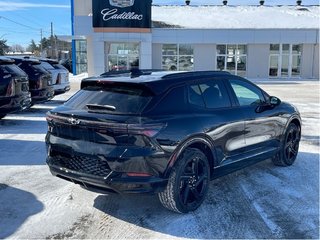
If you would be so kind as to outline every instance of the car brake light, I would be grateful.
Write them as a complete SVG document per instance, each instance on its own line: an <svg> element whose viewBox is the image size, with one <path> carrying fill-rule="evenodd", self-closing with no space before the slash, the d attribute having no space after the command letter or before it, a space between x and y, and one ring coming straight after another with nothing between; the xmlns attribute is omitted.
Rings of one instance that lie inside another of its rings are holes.
<svg viewBox="0 0 320 240"><path fill-rule="evenodd" d="M148 137L153 137L161 131L165 126L166 125L161 123L159 124L129 124L128 127L128 132L129 134L138 135L144 135Z"/></svg>
<svg viewBox="0 0 320 240"><path fill-rule="evenodd" d="M130 172L126 173L128 175L126 176L133 177L150 177L153 175L146 173L141 173Z"/></svg>
<svg viewBox="0 0 320 240"><path fill-rule="evenodd" d="M59 72L57 76L56 84L61 84L61 75Z"/></svg>
<svg viewBox="0 0 320 240"><path fill-rule="evenodd" d="M9 84L7 89L6 96L14 96L15 94L15 81L16 80L12 79Z"/></svg>
<svg viewBox="0 0 320 240"><path fill-rule="evenodd" d="M40 76L36 83L36 89L42 89L43 87L43 82L41 77Z"/></svg>

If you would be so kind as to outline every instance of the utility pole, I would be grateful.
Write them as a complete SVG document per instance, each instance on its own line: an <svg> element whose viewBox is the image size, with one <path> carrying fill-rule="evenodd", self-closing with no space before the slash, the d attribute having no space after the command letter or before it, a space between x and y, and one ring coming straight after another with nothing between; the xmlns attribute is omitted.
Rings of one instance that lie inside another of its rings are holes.
<svg viewBox="0 0 320 240"><path fill-rule="evenodd" d="M52 59L54 55L53 40L53 22L51 22L51 57Z"/></svg>
<svg viewBox="0 0 320 240"><path fill-rule="evenodd" d="M40 43L40 56L42 56L42 50L43 46L42 46L43 32L41 28L40 31L40 36L41 34Z"/></svg>

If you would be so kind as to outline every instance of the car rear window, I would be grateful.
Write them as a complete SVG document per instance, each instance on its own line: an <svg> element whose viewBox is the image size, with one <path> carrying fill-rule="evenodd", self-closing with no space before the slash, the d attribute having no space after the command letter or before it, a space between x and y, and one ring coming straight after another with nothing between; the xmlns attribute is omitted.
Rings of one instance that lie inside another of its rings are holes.
<svg viewBox="0 0 320 240"><path fill-rule="evenodd" d="M32 69L36 72L43 74L48 74L48 73L44 67L39 64L31 64Z"/></svg>
<svg viewBox="0 0 320 240"><path fill-rule="evenodd" d="M68 71L65 67L60 64L53 64L53 67L56 69L61 69L67 71Z"/></svg>
<svg viewBox="0 0 320 240"><path fill-rule="evenodd" d="M78 92L64 104L73 109L83 110L87 110L89 112L107 113L114 114L138 114L142 112L152 98L152 94L144 89L138 88L134 88L127 86L114 86L106 88L107 87L95 87L91 86L83 89ZM96 106L94 105L102 107L98 110L93 109L89 106ZM107 105L109 108L102 108Z"/></svg>
<svg viewBox="0 0 320 240"><path fill-rule="evenodd" d="M55 69L52 65L47 62L41 62L41 66L45 68L47 70L54 70Z"/></svg>
<svg viewBox="0 0 320 240"><path fill-rule="evenodd" d="M26 76L26 73L24 71L14 64L8 64L4 65L0 65L1 72L4 74L12 74L14 76Z"/></svg>

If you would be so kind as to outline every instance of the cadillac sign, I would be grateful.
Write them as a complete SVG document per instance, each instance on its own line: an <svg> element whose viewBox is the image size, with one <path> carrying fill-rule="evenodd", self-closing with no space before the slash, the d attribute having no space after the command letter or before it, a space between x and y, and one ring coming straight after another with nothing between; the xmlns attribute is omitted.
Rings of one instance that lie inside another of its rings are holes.
<svg viewBox="0 0 320 240"><path fill-rule="evenodd" d="M93 14L93 27L96 28L151 28L151 4L152 0L92 0Z"/></svg>

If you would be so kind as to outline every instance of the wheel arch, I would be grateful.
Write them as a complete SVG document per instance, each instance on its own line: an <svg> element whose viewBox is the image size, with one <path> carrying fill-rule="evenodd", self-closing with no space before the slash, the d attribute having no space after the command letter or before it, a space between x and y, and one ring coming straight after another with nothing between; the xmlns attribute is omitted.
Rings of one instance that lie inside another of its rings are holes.
<svg viewBox="0 0 320 240"><path fill-rule="evenodd" d="M215 156L214 147L213 143L205 136L199 135L201 136L195 136L185 141L180 144L172 155L170 159L169 163L165 172L165 177L169 176L173 166L174 166L176 162L184 151L186 149L190 148L194 148L199 150L205 154L208 160L210 168L210 176L212 177L215 164L214 159L215 161Z"/></svg>

